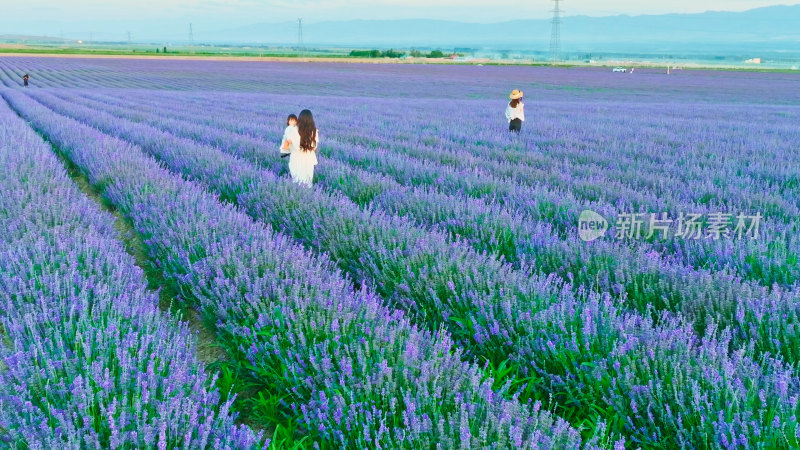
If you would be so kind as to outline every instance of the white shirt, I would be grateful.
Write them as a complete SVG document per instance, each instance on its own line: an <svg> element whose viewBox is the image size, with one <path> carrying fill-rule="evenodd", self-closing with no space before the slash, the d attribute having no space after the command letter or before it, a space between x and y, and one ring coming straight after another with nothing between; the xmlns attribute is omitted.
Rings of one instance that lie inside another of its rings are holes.
<svg viewBox="0 0 800 450"><path fill-rule="evenodd" d="M505 115L510 123L513 119L520 119L521 121L525 121L524 110L524 104L521 102L519 102L516 108L512 108L509 103L506 109Z"/></svg>
<svg viewBox="0 0 800 450"><path fill-rule="evenodd" d="M280 153L283 154L289 154L291 150L284 150L283 147L284 142L291 139L292 131L296 132L298 127L294 126L287 126L284 132L281 142L280 149Z"/></svg>

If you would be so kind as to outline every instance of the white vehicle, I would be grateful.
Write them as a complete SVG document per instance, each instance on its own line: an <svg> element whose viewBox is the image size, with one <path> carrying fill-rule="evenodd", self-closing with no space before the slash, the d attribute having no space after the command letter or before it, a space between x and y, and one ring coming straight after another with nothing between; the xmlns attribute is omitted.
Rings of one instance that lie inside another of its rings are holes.
<svg viewBox="0 0 800 450"><path fill-rule="evenodd" d="M614 67L612 70L612 72L620 72L625 73L626 71L627 70L623 67Z"/></svg>

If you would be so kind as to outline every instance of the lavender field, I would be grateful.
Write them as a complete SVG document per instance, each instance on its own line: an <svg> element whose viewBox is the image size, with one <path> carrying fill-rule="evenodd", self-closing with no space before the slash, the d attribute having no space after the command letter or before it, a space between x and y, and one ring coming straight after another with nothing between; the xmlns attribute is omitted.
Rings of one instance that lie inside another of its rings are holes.
<svg viewBox="0 0 800 450"><path fill-rule="evenodd" d="M0 57L0 448L282 448L779 449L800 447L800 78L788 73L638 70L631 74L588 68L243 62ZM278 149L287 114L312 109L322 139L312 190L292 183ZM503 114L510 89L524 89L527 119L520 135L510 134ZM606 219L609 229L589 240L580 232L586 210Z"/></svg>

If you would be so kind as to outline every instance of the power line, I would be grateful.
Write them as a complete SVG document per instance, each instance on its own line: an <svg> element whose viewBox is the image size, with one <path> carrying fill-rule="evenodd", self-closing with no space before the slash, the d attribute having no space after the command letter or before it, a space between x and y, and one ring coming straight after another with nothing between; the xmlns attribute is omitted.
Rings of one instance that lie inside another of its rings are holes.
<svg viewBox="0 0 800 450"><path fill-rule="evenodd" d="M550 49L551 59L553 62L557 62L561 60L560 26L562 21L561 18L560 0L553 0L554 4L553 15L551 22L552 26L551 30Z"/></svg>

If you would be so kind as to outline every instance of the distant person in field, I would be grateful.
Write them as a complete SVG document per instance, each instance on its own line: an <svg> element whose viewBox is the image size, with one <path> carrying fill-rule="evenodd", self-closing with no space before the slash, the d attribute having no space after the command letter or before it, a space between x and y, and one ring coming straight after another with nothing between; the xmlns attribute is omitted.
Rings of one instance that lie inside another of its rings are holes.
<svg viewBox="0 0 800 450"><path fill-rule="evenodd" d="M505 115L509 123L509 130L515 132L519 133L521 130L522 123L525 119L524 114L524 105L522 101L523 96L523 92L519 90L513 90L509 96L510 102L506 109Z"/></svg>
<svg viewBox="0 0 800 450"><path fill-rule="evenodd" d="M297 131L297 117L295 114L291 114L287 117L286 124L286 128L283 135L281 144L280 148L281 158L290 156L290 144L291 134Z"/></svg>
<svg viewBox="0 0 800 450"><path fill-rule="evenodd" d="M29 76L27 73L21 78L23 79L23 83L24 87L28 87L29 83Z"/></svg>
<svg viewBox="0 0 800 450"><path fill-rule="evenodd" d="M311 111L306 109L301 112L297 120L297 125L296 129L290 130L289 140L288 138L290 156L289 169L292 179L296 183L309 187L311 187L313 179L314 169L318 162L317 157L318 142L319 142L318 132Z"/></svg>

